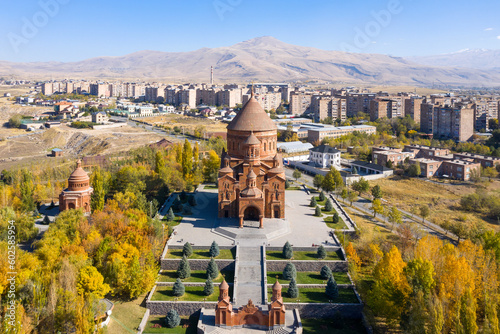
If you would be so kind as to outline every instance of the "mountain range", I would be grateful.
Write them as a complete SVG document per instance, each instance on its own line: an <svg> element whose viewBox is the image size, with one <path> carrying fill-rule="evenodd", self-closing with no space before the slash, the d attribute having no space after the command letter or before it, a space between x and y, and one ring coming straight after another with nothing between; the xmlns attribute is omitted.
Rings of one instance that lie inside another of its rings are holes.
<svg viewBox="0 0 500 334"><path fill-rule="evenodd" d="M485 54L484 67L475 66L465 55L474 58L470 53L461 53L457 55L426 57L407 59L378 54L349 53L338 51L328 51L315 48L292 45L268 36L256 38L227 47L205 48L188 52L175 52L141 51L118 57L98 57L76 62L39 62L21 63L0 61L0 76L44 79L57 78L115 79L138 80L167 80L177 82L209 82L210 66L214 67L215 82L248 82L252 81L275 82L296 82L313 81L352 84L364 83L371 84L429 86L435 84L442 86L500 86L500 70L498 53L492 55L489 62ZM448 59L457 60L452 62Z"/></svg>

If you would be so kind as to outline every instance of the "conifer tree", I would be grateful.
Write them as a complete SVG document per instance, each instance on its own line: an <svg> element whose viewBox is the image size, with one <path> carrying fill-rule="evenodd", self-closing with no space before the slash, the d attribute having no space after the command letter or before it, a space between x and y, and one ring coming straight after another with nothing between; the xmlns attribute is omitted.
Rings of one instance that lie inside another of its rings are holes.
<svg viewBox="0 0 500 334"><path fill-rule="evenodd" d="M319 195L319 201L324 201L325 199L325 195L323 191L321 191Z"/></svg>
<svg viewBox="0 0 500 334"><path fill-rule="evenodd" d="M313 196L311 199L310 203L310 207L315 207L317 206L317 202L315 197Z"/></svg>
<svg viewBox="0 0 500 334"><path fill-rule="evenodd" d="M332 276L332 272L330 268L326 265L322 267L320 273L322 278L326 280L327 279L331 276Z"/></svg>
<svg viewBox="0 0 500 334"><path fill-rule="evenodd" d="M188 242L186 242L183 247L183 251L182 252L184 257L189 257L193 254L193 250L191 244Z"/></svg>
<svg viewBox="0 0 500 334"><path fill-rule="evenodd" d="M207 267L206 274L207 272L207 278L212 279L212 280L218 277L219 275L219 270L217 264L213 258L212 257Z"/></svg>
<svg viewBox="0 0 500 334"><path fill-rule="evenodd" d="M319 206L316 206L315 212L315 216L317 217L321 217L322 214L321 209Z"/></svg>
<svg viewBox="0 0 500 334"><path fill-rule="evenodd" d="M296 278L296 269L294 264L290 262L288 262L283 271L283 278L286 280L291 280L292 278Z"/></svg>
<svg viewBox="0 0 500 334"><path fill-rule="evenodd" d="M204 293L205 296L209 296L209 295L213 294L214 290L214 287L212 282L210 278L206 280L203 293Z"/></svg>
<svg viewBox="0 0 500 334"><path fill-rule="evenodd" d="M185 288L180 278L177 278L177 279L173 286L173 295L177 297L183 296L185 292Z"/></svg>
<svg viewBox="0 0 500 334"><path fill-rule="evenodd" d="M177 272L177 276L181 279L183 279L187 278L191 276L191 271L189 263L186 257L184 255L179 264Z"/></svg>
<svg viewBox="0 0 500 334"><path fill-rule="evenodd" d="M334 212L332 219L332 222L336 224L337 223L339 223L340 219L340 218L337 212Z"/></svg>
<svg viewBox="0 0 500 334"><path fill-rule="evenodd" d="M169 328L174 328L180 325L181 319L178 313L175 309L171 309L167 314L165 320L166 326Z"/></svg>
<svg viewBox="0 0 500 334"><path fill-rule="evenodd" d="M171 222L175 220L175 217L172 207L170 207L168 212L167 215L167 221L170 221Z"/></svg>
<svg viewBox="0 0 500 334"><path fill-rule="evenodd" d="M290 243L287 241L283 247L282 254L285 259L291 259L293 256L293 249Z"/></svg>
<svg viewBox="0 0 500 334"><path fill-rule="evenodd" d="M325 291L329 299L334 300L337 298L339 293L337 284L332 274L331 276L330 274Z"/></svg>
<svg viewBox="0 0 500 334"><path fill-rule="evenodd" d="M331 212L333 209L333 205L330 199L327 199L325 205L325 211L327 212Z"/></svg>
<svg viewBox="0 0 500 334"><path fill-rule="evenodd" d="M327 254L325 249L323 245L321 245L318 247L317 254L318 258L322 259L326 258Z"/></svg>
<svg viewBox="0 0 500 334"><path fill-rule="evenodd" d="M288 297L293 298L297 298L299 294L299 291L296 283L295 278L292 278L289 284L288 291L287 290Z"/></svg>
<svg viewBox="0 0 500 334"><path fill-rule="evenodd" d="M104 181L104 177L101 172L99 167L97 167L92 174L92 179L91 183L93 190L91 197L91 208L93 212L100 211L104 208L105 198Z"/></svg>
<svg viewBox="0 0 500 334"><path fill-rule="evenodd" d="M210 248L209 253L210 257L214 258L218 256L219 256L220 252L218 244L214 241L213 241Z"/></svg>

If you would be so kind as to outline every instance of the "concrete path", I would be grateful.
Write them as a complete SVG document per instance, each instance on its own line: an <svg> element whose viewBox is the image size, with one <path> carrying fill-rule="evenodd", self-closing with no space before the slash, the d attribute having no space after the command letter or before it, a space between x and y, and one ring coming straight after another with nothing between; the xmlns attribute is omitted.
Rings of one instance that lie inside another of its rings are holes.
<svg viewBox="0 0 500 334"><path fill-rule="evenodd" d="M237 264L237 280L234 299L236 308L247 304L250 298L255 305L263 305L265 301L264 300L263 279L262 272L262 247L239 246Z"/></svg>

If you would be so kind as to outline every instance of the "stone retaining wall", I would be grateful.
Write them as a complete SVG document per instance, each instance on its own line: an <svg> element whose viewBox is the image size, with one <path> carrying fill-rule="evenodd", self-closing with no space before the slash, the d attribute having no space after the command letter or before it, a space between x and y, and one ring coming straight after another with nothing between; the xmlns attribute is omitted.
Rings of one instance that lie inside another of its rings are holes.
<svg viewBox="0 0 500 334"><path fill-rule="evenodd" d="M308 272L306 271L315 272L319 272L323 266L327 265L334 272L348 272L348 265L347 261L319 261L314 260L308 261L300 261L278 260L267 260L266 263L268 271L283 271L283 270L288 262L292 262L295 266L297 271L302 272Z"/></svg>
<svg viewBox="0 0 500 334"><path fill-rule="evenodd" d="M343 317L353 319L362 319L363 315L363 304L339 304L331 303L333 304L323 303L285 303L285 309L297 309L300 313L301 318L319 318L324 319L333 317L339 311Z"/></svg>
<svg viewBox="0 0 500 334"><path fill-rule="evenodd" d="M297 286L299 289L300 291L300 288L312 288L317 289L317 288L321 289L325 289L326 288L326 284L297 284ZM354 288L354 285L352 284L337 284L338 288ZM281 284L281 285L283 289L288 288L289 284ZM267 286L268 290L270 287L271 289L273 284L268 284Z"/></svg>
<svg viewBox="0 0 500 334"><path fill-rule="evenodd" d="M168 248L174 250L182 250L183 248L183 244L176 244L174 245L168 245ZM202 246L192 245L192 249L195 250L209 250L210 248L210 246ZM219 249L232 249L236 247L234 246L220 246L219 244Z"/></svg>
<svg viewBox="0 0 500 334"><path fill-rule="evenodd" d="M150 310L150 315L166 315L171 309L175 309L181 316L189 316L198 311L202 308L209 309L215 309L218 302L193 302L155 301L146 301L146 308Z"/></svg>
<svg viewBox="0 0 500 334"><path fill-rule="evenodd" d="M292 246L294 252L295 251L299 251L312 252L316 253L319 246L318 244L318 247L298 247ZM340 247L324 246L325 250L328 252L335 251L335 252L339 251ZM269 251L280 251L280 253L283 249L283 247L272 247L266 246L266 250Z"/></svg>
<svg viewBox="0 0 500 334"><path fill-rule="evenodd" d="M191 270L206 270L210 259L188 259ZM181 259L161 259L161 270L177 270ZM234 265L235 259L219 260L216 259L215 261L218 265L219 271L224 270L228 270L234 271Z"/></svg>
<svg viewBox="0 0 500 334"><path fill-rule="evenodd" d="M205 283L203 282L183 282L183 285L187 287L190 286L205 286ZM174 282L156 282L156 285L159 286L172 286L176 283ZM214 289L218 289L218 286L222 283L217 283L213 282ZM228 283L229 286L231 286L234 284L232 283Z"/></svg>

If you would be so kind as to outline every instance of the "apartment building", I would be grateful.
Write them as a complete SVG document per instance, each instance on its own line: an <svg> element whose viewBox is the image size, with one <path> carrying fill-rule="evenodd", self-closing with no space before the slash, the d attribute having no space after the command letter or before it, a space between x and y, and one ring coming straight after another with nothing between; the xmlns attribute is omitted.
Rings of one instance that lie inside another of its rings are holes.
<svg viewBox="0 0 500 334"><path fill-rule="evenodd" d="M380 118L388 118L390 119L398 117L404 117L403 97L391 97L389 98L377 98L370 100L370 105L369 110L370 116L370 120L374 121Z"/></svg>
<svg viewBox="0 0 500 334"><path fill-rule="evenodd" d="M259 103L262 107L263 109L268 111L273 109L276 110L281 104L281 93L268 93L270 92L263 94L255 94L254 96ZM250 95L246 94L244 95L243 96L242 103L244 104L250 99Z"/></svg>
<svg viewBox="0 0 500 334"><path fill-rule="evenodd" d="M329 117L334 121L338 119L345 122L347 115L347 100L344 98L339 98L328 96L322 96L314 98L311 105L311 109L314 115L316 123Z"/></svg>
<svg viewBox="0 0 500 334"><path fill-rule="evenodd" d="M372 157L373 163L383 166L387 166L390 160L393 166L397 166L401 165L408 159L412 159L416 156L414 152L407 152L387 150L375 150L375 147L372 153Z"/></svg>
<svg viewBox="0 0 500 334"><path fill-rule="evenodd" d="M486 131L490 130L489 127L489 119L498 119L499 101L495 100L480 100L473 103L474 115L474 127L476 131L486 130Z"/></svg>
<svg viewBox="0 0 500 334"><path fill-rule="evenodd" d="M491 167L495 167L496 165L500 164L500 158L496 157L482 155L470 153L453 153L453 158L456 159L464 160L468 160L472 161L476 163L480 163L483 168Z"/></svg>
<svg viewBox="0 0 500 334"><path fill-rule="evenodd" d="M307 93L303 92L291 92L290 94L289 113L295 115L301 115L309 110L312 100L312 94Z"/></svg>
<svg viewBox="0 0 500 334"><path fill-rule="evenodd" d="M464 160L447 160L441 161L430 159L420 158L418 159L411 159L409 163L419 163L421 171L421 175L425 177L443 177L465 181L469 181L474 173L480 173L481 164Z"/></svg>
<svg viewBox="0 0 500 334"><path fill-rule="evenodd" d="M99 97L110 97L110 85L106 83L97 83L93 84L90 84L90 95L93 95Z"/></svg>
<svg viewBox="0 0 500 334"><path fill-rule="evenodd" d="M405 116L408 115L417 123L421 123L421 107L423 102L425 101L423 97L419 97L413 96L405 100Z"/></svg>
<svg viewBox="0 0 500 334"><path fill-rule="evenodd" d="M42 94L48 96L52 95L54 93L53 88L53 83L51 82L46 82L48 83L43 83L41 86L42 90Z"/></svg>
<svg viewBox="0 0 500 334"><path fill-rule="evenodd" d="M347 117L355 117L359 111L368 114L370 113L370 102L378 96L374 93L354 93L350 92L346 93L347 103Z"/></svg>
<svg viewBox="0 0 500 334"><path fill-rule="evenodd" d="M472 107L462 105L458 105L453 106L436 104L424 103L421 110L421 131L432 134L435 138L444 139L451 139L462 142L467 141L471 138L474 132L474 111Z"/></svg>

